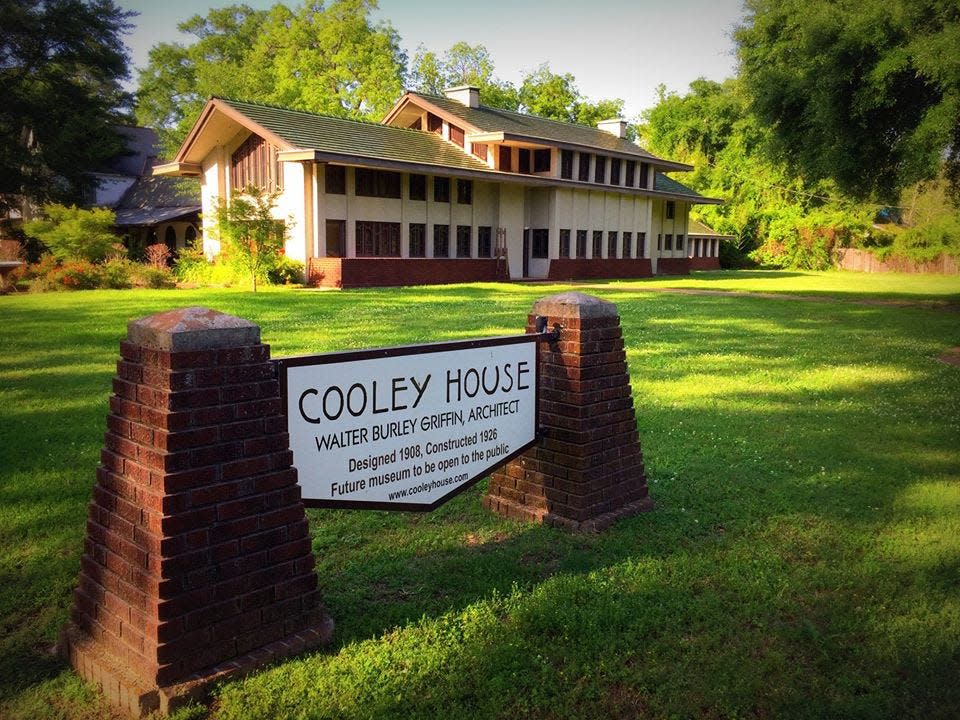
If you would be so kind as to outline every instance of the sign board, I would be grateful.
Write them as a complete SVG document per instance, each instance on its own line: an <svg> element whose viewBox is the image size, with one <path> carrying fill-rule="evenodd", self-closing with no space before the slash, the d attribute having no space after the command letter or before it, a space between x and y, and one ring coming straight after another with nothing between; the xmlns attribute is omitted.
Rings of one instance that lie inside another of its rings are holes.
<svg viewBox="0 0 960 720"><path fill-rule="evenodd" d="M291 448L305 504L316 507L431 510L532 445L537 434L537 335L507 337L278 359Z"/></svg>

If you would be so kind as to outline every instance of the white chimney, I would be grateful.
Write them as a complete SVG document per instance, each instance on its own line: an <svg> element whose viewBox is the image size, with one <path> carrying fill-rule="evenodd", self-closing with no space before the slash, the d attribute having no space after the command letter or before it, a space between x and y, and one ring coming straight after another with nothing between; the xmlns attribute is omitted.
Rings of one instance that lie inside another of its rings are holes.
<svg viewBox="0 0 960 720"><path fill-rule="evenodd" d="M448 88L443 92L447 98L453 100L471 108L477 108L479 105L479 88L467 85Z"/></svg>
<svg viewBox="0 0 960 720"><path fill-rule="evenodd" d="M611 134L619 138L626 138L627 121L621 118L600 121L597 124L598 129Z"/></svg>

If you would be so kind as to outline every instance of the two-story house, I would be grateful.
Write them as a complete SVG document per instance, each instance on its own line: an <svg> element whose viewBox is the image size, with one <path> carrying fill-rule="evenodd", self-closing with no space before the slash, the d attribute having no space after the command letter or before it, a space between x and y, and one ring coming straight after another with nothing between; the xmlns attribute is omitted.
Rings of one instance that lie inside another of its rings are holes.
<svg viewBox="0 0 960 720"><path fill-rule="evenodd" d="M593 128L482 106L476 87L458 87L440 97L407 92L379 125L218 98L210 99L172 162L154 169L158 174L200 177L205 225L212 222L216 203L251 185L279 193L275 217L287 224L286 254L305 263L309 280L320 285L352 287L531 278L558 280L630 277L689 272L688 211L694 203L715 203L663 174L692 167L656 157L627 139L623 120L606 121ZM202 233L208 255L220 251L212 226Z"/></svg>

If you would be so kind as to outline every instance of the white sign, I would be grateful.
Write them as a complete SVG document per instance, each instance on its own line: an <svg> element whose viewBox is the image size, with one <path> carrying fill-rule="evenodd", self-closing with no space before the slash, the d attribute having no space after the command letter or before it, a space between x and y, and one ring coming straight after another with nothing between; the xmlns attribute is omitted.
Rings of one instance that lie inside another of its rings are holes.
<svg viewBox="0 0 960 720"><path fill-rule="evenodd" d="M292 453L305 503L313 506L430 510L531 445L537 437L537 343L534 335L505 338L383 349L279 360Z"/></svg>

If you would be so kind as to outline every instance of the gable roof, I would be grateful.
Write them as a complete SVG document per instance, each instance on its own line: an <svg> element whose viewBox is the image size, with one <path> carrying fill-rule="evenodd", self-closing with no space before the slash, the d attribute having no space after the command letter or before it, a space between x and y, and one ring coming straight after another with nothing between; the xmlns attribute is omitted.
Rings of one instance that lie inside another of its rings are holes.
<svg viewBox="0 0 960 720"><path fill-rule="evenodd" d="M474 108L449 98L410 91L406 93L385 118L384 123L411 101L427 109L432 106L442 113L456 118L469 127L468 131L477 134L501 133L508 139L519 139L561 146L568 146L621 155L640 161L680 170L692 169L688 165L667 160L655 156L635 143L595 127L545 118L481 105Z"/></svg>
<svg viewBox="0 0 960 720"><path fill-rule="evenodd" d="M197 176L201 171L201 152L194 152L195 147L202 147L203 130L213 123L227 121L258 135L278 147L280 161L313 161L388 168L413 172L432 173L545 186L575 186L596 190L676 197L702 203L720 202L699 195L677 183L682 192L678 195L675 190L656 187L652 190L611 187L549 177L505 172L492 169L485 163L456 145L431 132L323 115L260 104L214 97L206 105L172 162L155 168L155 174Z"/></svg>
<svg viewBox="0 0 960 720"><path fill-rule="evenodd" d="M735 235L728 235L719 233L703 223L689 218L688 223L688 237L700 237L726 239L735 239Z"/></svg>
<svg viewBox="0 0 960 720"><path fill-rule="evenodd" d="M93 170L95 172L133 177L138 177L150 173L152 161L157 155L158 137L155 131L150 128L135 126L114 126L114 131L123 139L126 150L110 158Z"/></svg>
<svg viewBox="0 0 960 720"><path fill-rule="evenodd" d="M199 213L201 209L200 185L195 179L185 178L145 176L137 179L121 198L116 207L116 226L146 226Z"/></svg>
<svg viewBox="0 0 960 720"><path fill-rule="evenodd" d="M284 142L288 149L308 149L332 155L375 159L478 171L489 171L488 165L434 134L372 123L225 99L216 99L221 103L239 112Z"/></svg>

